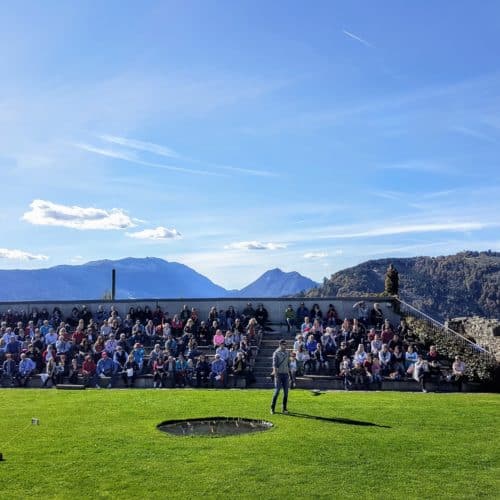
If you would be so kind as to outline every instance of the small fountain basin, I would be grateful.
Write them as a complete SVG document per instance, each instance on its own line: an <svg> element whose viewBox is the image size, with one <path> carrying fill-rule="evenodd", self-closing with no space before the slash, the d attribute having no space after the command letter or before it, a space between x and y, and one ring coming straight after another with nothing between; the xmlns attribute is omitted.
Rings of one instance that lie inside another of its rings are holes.
<svg viewBox="0 0 500 500"><path fill-rule="evenodd" d="M247 433L253 433L268 430L274 425L270 422L263 420L242 418L238 417L204 417L200 418L177 420L171 420L160 423L157 427L160 431L177 436L204 436L219 437L224 436L239 435Z"/></svg>

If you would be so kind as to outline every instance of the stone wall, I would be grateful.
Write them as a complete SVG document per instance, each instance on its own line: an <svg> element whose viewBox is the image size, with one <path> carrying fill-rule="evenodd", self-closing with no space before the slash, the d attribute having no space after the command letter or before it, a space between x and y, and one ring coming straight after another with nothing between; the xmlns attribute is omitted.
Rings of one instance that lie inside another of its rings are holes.
<svg viewBox="0 0 500 500"><path fill-rule="evenodd" d="M473 338L476 343L488 349L495 354L497 361L500 361L500 320L490 319L475 316L473 317L454 318L448 322L448 327L465 336Z"/></svg>

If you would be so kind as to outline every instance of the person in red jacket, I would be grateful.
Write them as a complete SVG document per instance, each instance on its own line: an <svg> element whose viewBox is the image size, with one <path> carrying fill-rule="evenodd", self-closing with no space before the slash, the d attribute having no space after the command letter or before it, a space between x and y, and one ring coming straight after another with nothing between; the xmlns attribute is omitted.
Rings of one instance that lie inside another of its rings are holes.
<svg viewBox="0 0 500 500"><path fill-rule="evenodd" d="M91 355L86 355L83 363L81 372L83 377L84 385L88 387L95 386L96 382L96 365Z"/></svg>

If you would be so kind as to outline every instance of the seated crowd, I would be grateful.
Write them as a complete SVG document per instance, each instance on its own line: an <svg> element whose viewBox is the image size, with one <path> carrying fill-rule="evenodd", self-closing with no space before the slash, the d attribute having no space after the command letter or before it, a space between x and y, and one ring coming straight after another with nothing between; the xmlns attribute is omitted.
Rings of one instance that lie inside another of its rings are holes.
<svg viewBox="0 0 500 500"><path fill-rule="evenodd" d="M252 348L256 343L268 319L267 311L261 303L255 311L250 302L240 314L232 305L226 310L210 309L206 320L201 320L197 309L184 305L180 312L171 316L159 306L153 310L148 307L131 307L123 319L112 304L108 311L101 305L93 312L86 306L74 307L68 317L64 317L60 308L56 307L50 312L45 308L40 311L34 308L29 315L9 309L0 314L0 381L3 385L27 387L31 377L39 375L45 387L66 383L83 384L89 387L113 387L120 378L126 387L133 387L138 376L148 374L153 377L154 387L176 387L227 386L228 375L232 374L235 387L239 378L252 382Z"/></svg>
<svg viewBox="0 0 500 500"><path fill-rule="evenodd" d="M370 310L362 300L353 306L355 311L354 318L340 320L334 306L330 304L327 313L323 314L318 304L314 304L310 311L303 302L296 311L289 305L285 312L285 319L289 332L298 331L290 356L291 378L291 387L295 386L297 376L322 372L340 377L343 381L346 389L351 387L366 388L373 384L380 389L383 378L395 380L413 379L419 382L424 393L428 382L439 383L443 380L456 382L461 391L465 373L465 365L458 355L448 371L444 365L445 360L437 351L435 345L427 349L413 333L403 319L396 328L384 316L383 312L376 302Z"/></svg>

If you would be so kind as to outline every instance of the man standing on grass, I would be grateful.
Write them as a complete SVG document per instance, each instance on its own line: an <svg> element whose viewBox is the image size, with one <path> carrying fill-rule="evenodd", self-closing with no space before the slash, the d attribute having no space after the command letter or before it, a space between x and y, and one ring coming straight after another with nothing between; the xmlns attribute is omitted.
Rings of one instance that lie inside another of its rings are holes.
<svg viewBox="0 0 500 500"><path fill-rule="evenodd" d="M271 405L271 414L275 413L276 404L281 387L284 393L283 398L282 410L284 414L288 413L287 407L289 383L289 355L286 349L286 340L280 340L278 349L273 353L272 364L272 375L274 378L274 382L275 388Z"/></svg>

